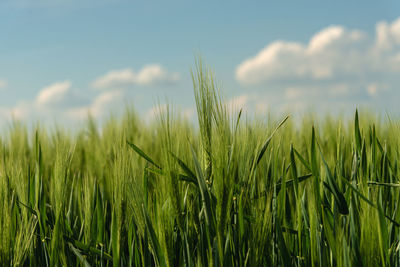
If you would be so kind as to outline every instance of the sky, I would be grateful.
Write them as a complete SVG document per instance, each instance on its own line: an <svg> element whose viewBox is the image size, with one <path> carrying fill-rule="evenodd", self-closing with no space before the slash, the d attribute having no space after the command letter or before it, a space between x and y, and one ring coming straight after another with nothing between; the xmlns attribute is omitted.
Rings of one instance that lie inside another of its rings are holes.
<svg viewBox="0 0 400 267"><path fill-rule="evenodd" d="M195 115L193 87L190 73L197 56L201 56L203 60L213 71L227 103L233 111L242 108L249 114L262 115L269 113L300 113L312 110L319 113L353 113L356 107L398 115L400 95L400 1L308 1L222 1L190 1L56 0L1 0L0 5L0 127L15 119L29 123L37 121L75 125L86 119L88 114L101 120L112 114L119 114L127 106L132 107L146 120L152 120L168 101L184 116L191 118Z"/></svg>

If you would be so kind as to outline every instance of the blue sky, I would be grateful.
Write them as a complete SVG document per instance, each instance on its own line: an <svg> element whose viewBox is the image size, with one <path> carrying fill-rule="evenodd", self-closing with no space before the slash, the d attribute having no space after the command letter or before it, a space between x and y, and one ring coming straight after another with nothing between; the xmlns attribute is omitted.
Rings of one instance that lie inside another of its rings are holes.
<svg viewBox="0 0 400 267"><path fill-rule="evenodd" d="M9 121L11 117L27 121L56 121L74 122L85 119L88 112L101 119L112 111L117 112L128 102L146 118L151 118L159 98L162 106L166 98L189 117L193 115L193 93L190 72L196 54L200 54L212 68L221 84L227 102L236 107L242 107L250 113L263 114L267 112L300 112L310 109L326 112L353 112L356 107L366 107L381 112L400 113L398 108L400 73L400 1L337 1L325 4L320 1L277 1L270 3L261 1L158 1L18 0L0 2L0 124Z"/></svg>

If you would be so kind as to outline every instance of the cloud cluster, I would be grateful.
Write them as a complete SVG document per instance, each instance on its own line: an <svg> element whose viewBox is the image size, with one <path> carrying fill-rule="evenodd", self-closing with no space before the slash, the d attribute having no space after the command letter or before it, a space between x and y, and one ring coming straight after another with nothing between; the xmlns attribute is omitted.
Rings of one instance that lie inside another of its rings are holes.
<svg viewBox="0 0 400 267"><path fill-rule="evenodd" d="M384 50L388 51L392 50L400 45L400 18L398 18L398 19L391 23L391 24L386 22L386 21L379 22L376 27L376 39L377 45L380 50ZM396 55L399 56L399 54Z"/></svg>
<svg viewBox="0 0 400 267"><path fill-rule="evenodd" d="M39 106L57 105L58 104L63 101L70 90L71 86L71 82L69 81L64 81L62 82L58 82L50 85L42 89L37 96L35 100L35 103Z"/></svg>
<svg viewBox="0 0 400 267"><path fill-rule="evenodd" d="M354 63L359 64L364 60L360 52L360 45L365 37L360 31L348 31L339 26L331 26L314 35L307 45L295 42L276 41L268 45L255 56L243 62L237 67L236 76L239 81L245 84L254 84L267 83L271 81L313 79L317 80L330 79L342 73L346 75L359 72L359 70L354 68ZM349 61L342 61L350 57L360 62ZM351 46L351 49L346 49ZM344 64L346 62L351 64Z"/></svg>
<svg viewBox="0 0 400 267"><path fill-rule="evenodd" d="M342 93L354 90L363 90L366 95L374 96L385 88L392 89L400 83L400 18L391 23L381 22L377 23L373 39L365 33L358 30L351 30L341 26L330 26L313 35L307 44L298 42L276 41L269 44L254 56L247 59L238 65L236 69L236 79L245 86L256 87L277 88L290 98L297 97L301 94L291 87L300 85L305 88L318 86L320 91Z"/></svg>
<svg viewBox="0 0 400 267"><path fill-rule="evenodd" d="M89 114L94 117L98 118L106 114L111 110L116 107L120 106L124 103L123 92L119 90L115 90L113 91L108 91L101 94L96 97L89 105L85 106L68 109L66 112L68 116L73 119L86 119Z"/></svg>
<svg viewBox="0 0 400 267"><path fill-rule="evenodd" d="M56 117L62 121L73 121L85 119L89 114L95 118L99 118L107 114L112 110L117 110L122 108L125 104L127 90L123 88L118 88L124 85L133 85L150 87L156 85L167 85L179 81L179 75L165 70L161 65L148 65L144 67L137 73L129 69L118 71L111 71L106 75L95 80L89 85L99 88L109 89L101 92L94 92L90 90L77 90L70 80L56 82L42 88L32 100L20 100L14 107L8 108L0 109L0 115L4 118L14 118L24 120L38 119L42 118L47 119ZM0 88L6 86L5 81L0 80Z"/></svg>
<svg viewBox="0 0 400 267"><path fill-rule="evenodd" d="M98 88L108 88L139 85L143 86L158 85L167 85L176 83L179 79L179 75L180 74L166 71L161 65L157 64L153 64L145 66L140 70L136 73L131 69L113 70L107 73L103 76L96 79L92 84L93 87Z"/></svg>
<svg viewBox="0 0 400 267"><path fill-rule="evenodd" d="M356 29L349 29L339 25L332 25L314 34L306 43L277 40L267 45L256 54L241 62L236 68L235 77L243 86L254 90L233 97L227 101L228 109L234 113L242 109L264 114L270 107L279 112L288 109L305 109L312 104L318 110L330 106L336 109L347 105L353 108L355 104L374 102L379 103L383 106L398 105L396 101L400 96L397 87L400 83L400 18L392 22L383 21L376 24L375 33L371 35ZM68 118L72 120L86 118L88 113L96 117L101 117L112 109L121 107L129 89L135 88L139 93L141 88L154 88L176 84L180 78L178 73L167 70L159 64L149 64L136 71L130 68L109 71L85 86L102 90L78 90L70 80L56 82L42 88L34 98L22 100L11 108L0 108L0 117L12 116L23 119L46 117ZM145 117L149 119L166 110L166 106L162 105L148 111ZM192 117L195 113L193 107L184 111L184 117ZM0 79L0 89L8 86L5 80Z"/></svg>

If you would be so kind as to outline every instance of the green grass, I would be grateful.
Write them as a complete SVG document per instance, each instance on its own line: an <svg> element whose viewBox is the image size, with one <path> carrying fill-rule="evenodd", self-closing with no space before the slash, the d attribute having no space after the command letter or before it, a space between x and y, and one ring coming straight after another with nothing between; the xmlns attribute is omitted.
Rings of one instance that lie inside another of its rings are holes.
<svg viewBox="0 0 400 267"><path fill-rule="evenodd" d="M192 74L199 126L193 126L174 112L170 106L152 124L146 124L129 109L120 120L110 119L98 130L95 120L89 119L86 128L72 135L58 128L52 132L40 127L30 133L23 124L15 122L0 140L0 266L28 266L363 266L399 266L400 186L399 178L400 121L377 121L372 115L356 113L352 121L331 118L317 121L308 116L299 126L292 118L283 117L277 120L268 117L265 121L242 118L242 112L233 115L225 105L211 72L198 61Z"/></svg>

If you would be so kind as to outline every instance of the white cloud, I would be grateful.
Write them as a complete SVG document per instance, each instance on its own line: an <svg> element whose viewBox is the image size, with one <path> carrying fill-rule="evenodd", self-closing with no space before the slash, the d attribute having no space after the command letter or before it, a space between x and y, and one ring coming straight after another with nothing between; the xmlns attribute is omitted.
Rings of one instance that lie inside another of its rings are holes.
<svg viewBox="0 0 400 267"><path fill-rule="evenodd" d="M92 84L93 87L98 88L106 88L123 86L134 85L150 85L161 84L163 85L175 83L179 80L179 74L170 72L164 69L161 65L157 64L152 64L150 65L144 66L141 70L136 73L131 69L114 70L109 72L103 76L96 79Z"/></svg>
<svg viewBox="0 0 400 267"><path fill-rule="evenodd" d="M362 32L356 30L350 31L346 30L343 26L331 26L324 29L319 32L312 37L309 42L307 49L308 54L311 55L318 53L325 53L329 49L334 49L340 46L346 45L350 45L359 41L363 40L365 36Z"/></svg>
<svg viewBox="0 0 400 267"><path fill-rule="evenodd" d="M108 113L114 107L120 107L124 100L122 91L115 90L113 91L108 91L101 94L96 97L90 105L86 106L68 109L66 112L69 117L77 119L82 119L86 118L88 114L90 114L95 117L98 118Z"/></svg>
<svg viewBox="0 0 400 267"><path fill-rule="evenodd" d="M301 45L294 43L289 43L280 41L276 41L266 47L253 58L248 59L239 65L236 71L236 78L241 82L245 84L256 84L261 82L264 80L283 75L288 72L292 75L296 75L296 72L303 72L302 70L293 68L293 65L290 65L289 62L284 62L286 58L292 59L296 58L296 61L301 61L302 59L297 57L303 54L303 48ZM286 56L281 58L280 55L284 55ZM285 66L290 67L285 69Z"/></svg>
<svg viewBox="0 0 400 267"><path fill-rule="evenodd" d="M116 104L122 105L123 103L123 95L121 91L109 91L111 92L106 92L101 94L95 99L90 108L90 112L95 116L98 117L106 112L110 112L109 111L108 109L112 106Z"/></svg>
<svg viewBox="0 0 400 267"><path fill-rule="evenodd" d="M136 79L136 83L140 85L157 84L171 83L175 82L179 79L179 75L176 73L169 73L165 70L159 65L157 64L153 64L155 65L149 65L145 67L140 71L138 73Z"/></svg>
<svg viewBox="0 0 400 267"><path fill-rule="evenodd" d="M313 53L318 52L325 50L327 46L340 39L341 39L345 32L343 28L339 26L332 26L328 28L327 28L316 34L312 37L309 43L308 48L309 53Z"/></svg>
<svg viewBox="0 0 400 267"><path fill-rule="evenodd" d="M64 81L62 82L58 82L44 88L40 91L35 100L35 102L38 106L42 106L53 105L58 103L64 100L68 93L71 87L71 82L69 81Z"/></svg>
<svg viewBox="0 0 400 267"><path fill-rule="evenodd" d="M119 85L124 84L131 84L136 82L136 76L131 69L124 69L122 70L116 70L108 72L108 73L101 77L95 80L92 84L92 86L98 88L114 86L115 84Z"/></svg>
<svg viewBox="0 0 400 267"><path fill-rule="evenodd" d="M10 112L12 117L19 120L25 120L29 118L33 113L34 108L30 102L26 101L20 101L16 106L12 108Z"/></svg>
<svg viewBox="0 0 400 267"><path fill-rule="evenodd" d="M256 55L245 60L236 68L236 79L245 86L275 85L280 86L284 84L288 86L303 83L335 83L352 85L361 81L369 83L382 76L396 78L400 73L400 18L392 23L383 22L377 23L375 38L371 38L366 34L358 30L352 30L339 26L330 26L313 35L308 43L277 41L270 43ZM327 85L323 84L322 89Z"/></svg>
<svg viewBox="0 0 400 267"><path fill-rule="evenodd" d="M340 26L331 26L313 35L307 45L295 42L276 41L268 45L255 56L246 60L237 67L236 74L236 78L242 83L248 85L256 85L273 81L292 80L302 80L306 79L319 80L331 79L338 74L358 73L359 70L353 68L354 62L348 60L357 59L356 66L364 61L359 54L360 44L365 38L364 34L358 31L349 31Z"/></svg>
<svg viewBox="0 0 400 267"><path fill-rule="evenodd" d="M394 48L396 46L400 45L400 18L399 18L390 24L385 21L383 21L379 22L376 26L376 44L379 49L386 50L390 50Z"/></svg>
<svg viewBox="0 0 400 267"><path fill-rule="evenodd" d="M6 110L0 110L0 116L2 115L21 120L35 120L40 119L47 120L56 118L63 122L69 123L81 119L86 119L89 113L94 117L99 118L113 110L124 105L122 104L124 100L122 91L117 90L107 91L99 94L87 105L89 99L83 95L72 91L72 85L70 81L65 81L63 82L56 82L42 89L34 99L30 100L24 100L20 101L13 107L11 107Z"/></svg>
<svg viewBox="0 0 400 267"><path fill-rule="evenodd" d="M74 103L69 103L71 99L71 81L63 81L54 83L41 89L35 98L30 100L20 100L15 106L7 108L7 113L3 110L2 114L7 114L7 117L16 119L20 120L24 120L53 118L61 114L65 105L70 105Z"/></svg>
<svg viewBox="0 0 400 267"><path fill-rule="evenodd" d="M386 84L382 83L371 83L367 85L366 90L369 96L374 97L379 96L377 95L383 92L388 90L388 86Z"/></svg>

